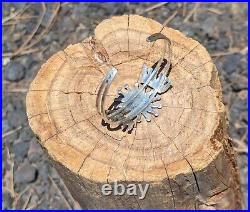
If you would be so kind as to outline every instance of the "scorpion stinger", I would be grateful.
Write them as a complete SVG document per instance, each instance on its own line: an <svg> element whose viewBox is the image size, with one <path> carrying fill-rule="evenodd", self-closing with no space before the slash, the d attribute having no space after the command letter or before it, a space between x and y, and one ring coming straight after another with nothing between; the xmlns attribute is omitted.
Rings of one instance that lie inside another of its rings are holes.
<svg viewBox="0 0 250 212"><path fill-rule="evenodd" d="M122 89L118 90L117 98L115 98L113 106L106 110L104 108L106 95L111 84L114 78L117 73L117 69L113 68L107 73L102 82L98 92L96 102L96 106L98 111L103 117L104 121L110 124L115 124L122 127L126 131L130 131L136 126L137 122L140 122L142 115L147 121L151 121L151 117L153 114L156 118L159 114L158 115L157 109L161 109L161 105L159 101L161 99L160 95L167 91L172 85L166 74L170 68L170 59L168 59L167 63L160 73L160 67L164 59L164 54L158 62L155 68L147 67L145 64L142 68L142 71L137 83L136 82L134 86L130 87L126 83ZM155 33L147 38L147 42L152 42L162 38L165 42L166 49L170 47L171 43L167 37L160 33Z"/></svg>

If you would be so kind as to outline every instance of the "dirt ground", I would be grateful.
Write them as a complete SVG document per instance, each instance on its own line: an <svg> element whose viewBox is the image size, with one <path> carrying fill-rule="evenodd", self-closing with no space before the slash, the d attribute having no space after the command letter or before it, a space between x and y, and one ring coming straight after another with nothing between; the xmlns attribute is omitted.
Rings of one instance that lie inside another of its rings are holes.
<svg viewBox="0 0 250 212"><path fill-rule="evenodd" d="M247 160L248 148L248 51L247 43L248 39L247 27L248 8L247 3L132 3L52 3L45 4L41 3L3 3L3 16L2 20L3 30L3 56L2 60L3 66L2 128L2 152L3 156L2 165L3 194L2 209L72 209L80 207L73 200L56 171L49 162L28 125L25 106L25 98L29 85L36 75L42 64L51 56L58 51L64 49L67 45L80 42L91 34L98 23L110 16L124 14L140 14L154 19L161 23L167 21L169 26L178 30L197 40L207 48L218 68L223 88L224 102L227 107L229 126L229 133L234 143L241 174L242 191L244 195L246 209L248 205L247 199L248 181L248 164Z"/></svg>

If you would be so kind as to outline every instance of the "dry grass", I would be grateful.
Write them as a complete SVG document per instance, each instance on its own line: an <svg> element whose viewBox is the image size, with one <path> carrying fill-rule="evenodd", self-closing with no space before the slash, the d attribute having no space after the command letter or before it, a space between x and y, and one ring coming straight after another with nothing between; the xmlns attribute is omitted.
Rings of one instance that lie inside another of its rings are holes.
<svg viewBox="0 0 250 212"><path fill-rule="evenodd" d="M34 16L27 14L23 14L26 10L28 14L30 10L28 10L31 6L31 4L17 11L9 16L5 18L4 18L2 23L6 26L10 26L18 24L23 20L34 18L37 18L37 22L32 31L29 35L24 38L22 44L16 49L12 52L3 52L3 57L10 57L10 58L36 52L41 51L41 48L35 48L35 45L39 43L42 39L44 39L47 34L53 25L60 8L60 3L54 3L52 14L49 19L46 23L46 27L42 28L41 25L47 11L47 8L45 3L40 3L41 7L41 12L39 16ZM38 33L39 29L42 32Z"/></svg>

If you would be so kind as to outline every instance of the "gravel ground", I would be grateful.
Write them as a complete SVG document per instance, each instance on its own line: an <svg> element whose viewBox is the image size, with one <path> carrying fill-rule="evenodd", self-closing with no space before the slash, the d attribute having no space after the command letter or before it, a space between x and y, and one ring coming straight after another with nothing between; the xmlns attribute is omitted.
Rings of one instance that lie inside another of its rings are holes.
<svg viewBox="0 0 250 212"><path fill-rule="evenodd" d="M170 26L179 30L203 44L211 54L219 71L223 87L224 101L227 107L229 123L229 133L234 142L235 149L238 153L238 164L240 168L242 189L244 195L245 205L247 209L248 171L247 155L248 151L247 145L248 129L248 78L247 65L248 53L247 42L248 36L247 32L248 24L247 18L248 12L247 3L168 3L164 4L142 3L61 3L52 3L44 5L39 3L32 4L18 3L3 3L3 60L3 76L2 81L3 85L2 128L2 136L3 140L2 149L3 158L2 163L3 195L2 207L6 209L20 208L27 209L66 209L79 207L73 200L56 171L49 162L28 125L25 107L25 96L30 83L34 78L42 64L53 54L70 44L79 42L90 35L97 24L104 19L114 15L118 15L126 13L135 13L150 17L162 23L167 20ZM39 22L40 26L33 37L31 36ZM40 18L43 13L44 17Z"/></svg>

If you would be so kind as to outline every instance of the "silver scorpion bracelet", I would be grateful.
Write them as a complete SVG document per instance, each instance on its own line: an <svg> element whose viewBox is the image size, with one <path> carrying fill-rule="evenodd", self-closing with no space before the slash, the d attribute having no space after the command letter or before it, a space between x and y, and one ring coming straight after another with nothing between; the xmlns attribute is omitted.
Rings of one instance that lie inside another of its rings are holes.
<svg viewBox="0 0 250 212"><path fill-rule="evenodd" d="M168 90L172 85L166 74L167 74L170 68L171 64L170 59L161 71L160 70L161 65L164 59L164 55L158 62L155 68L149 68L145 65L143 65L141 74L137 82L134 86L130 88L126 83L124 86L124 90L118 90L118 94L114 101L114 106L106 110L104 108L106 96L108 92L110 86L117 73L117 69L113 67L107 73L102 82L98 92L96 102L96 106L98 111L102 116L104 121L109 124L119 126L126 131L130 131L136 126L137 122L141 122L141 118L143 115L147 122L151 121L151 115L158 116L157 108L158 109L162 108L159 100L161 100L160 94L162 94ZM170 47L171 43L169 39L164 35L160 33L156 33L145 39L149 42L154 42L159 39L164 39L166 47Z"/></svg>

